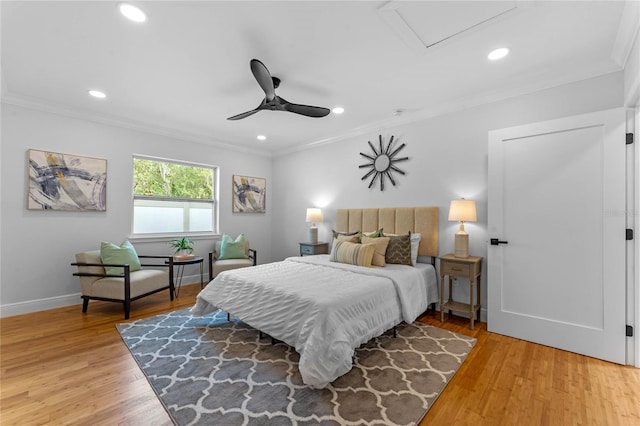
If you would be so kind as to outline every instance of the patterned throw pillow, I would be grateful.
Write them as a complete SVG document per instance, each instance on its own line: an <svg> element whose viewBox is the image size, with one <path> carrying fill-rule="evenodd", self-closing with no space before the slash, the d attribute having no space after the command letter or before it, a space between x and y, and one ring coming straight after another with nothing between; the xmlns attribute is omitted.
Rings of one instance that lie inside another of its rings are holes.
<svg viewBox="0 0 640 426"><path fill-rule="evenodd" d="M385 257L386 263L393 264L401 264L413 266L411 255L411 238L409 233L405 235L395 236L389 236L390 240L387 249Z"/></svg>
<svg viewBox="0 0 640 426"><path fill-rule="evenodd" d="M103 264L130 264L130 273L141 269L141 265L136 251L131 243L126 239L120 246L107 242L102 242L100 252ZM105 272L108 274L115 274L120 275L124 274L124 267L105 267Z"/></svg>
<svg viewBox="0 0 640 426"><path fill-rule="evenodd" d="M415 266L417 262L419 246L421 239L421 233L412 233L409 231L411 243L411 255L412 265ZM385 234L382 236L390 237L394 236L398 236L398 234Z"/></svg>
<svg viewBox="0 0 640 426"><path fill-rule="evenodd" d="M375 244L375 249L374 254L372 260L372 266L385 266L386 262L385 260L385 256L390 239L389 237L381 237L375 238L364 236L362 238L362 244Z"/></svg>
<svg viewBox="0 0 640 426"><path fill-rule="evenodd" d="M345 241L336 241L334 248L330 256L330 261L368 267L372 266L372 260L375 250L375 244L362 244Z"/></svg>
<svg viewBox="0 0 640 426"><path fill-rule="evenodd" d="M330 254L333 254L336 244L337 241L346 241L354 243L359 243L360 241L359 236L357 232L352 234L350 233L336 233L334 230L334 237L332 241L331 251Z"/></svg>

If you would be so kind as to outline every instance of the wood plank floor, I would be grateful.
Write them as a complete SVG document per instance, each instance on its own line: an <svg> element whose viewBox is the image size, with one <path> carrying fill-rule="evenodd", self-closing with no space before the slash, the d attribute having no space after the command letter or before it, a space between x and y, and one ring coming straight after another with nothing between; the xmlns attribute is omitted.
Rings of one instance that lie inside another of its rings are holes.
<svg viewBox="0 0 640 426"><path fill-rule="evenodd" d="M171 421L113 326L124 321L121 306L115 303L91 302L87 314L81 314L80 305L0 319L0 425L170 425ZM432 313L420 318L423 322L475 337L479 340L471 354L423 420L423 425L640 425L640 369L621 366L487 332L483 322L471 332L466 319L454 317L442 324L438 315ZM181 288L180 298L170 303L166 295L155 295L133 303L131 320L192 306L200 286L192 285Z"/></svg>

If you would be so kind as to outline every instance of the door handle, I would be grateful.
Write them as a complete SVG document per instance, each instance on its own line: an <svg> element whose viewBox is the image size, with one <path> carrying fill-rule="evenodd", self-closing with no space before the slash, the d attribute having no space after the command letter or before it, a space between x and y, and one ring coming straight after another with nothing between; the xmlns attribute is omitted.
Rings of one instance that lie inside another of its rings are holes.
<svg viewBox="0 0 640 426"><path fill-rule="evenodd" d="M490 243L491 245L508 244L508 241L502 241L497 238L492 238L490 239Z"/></svg>

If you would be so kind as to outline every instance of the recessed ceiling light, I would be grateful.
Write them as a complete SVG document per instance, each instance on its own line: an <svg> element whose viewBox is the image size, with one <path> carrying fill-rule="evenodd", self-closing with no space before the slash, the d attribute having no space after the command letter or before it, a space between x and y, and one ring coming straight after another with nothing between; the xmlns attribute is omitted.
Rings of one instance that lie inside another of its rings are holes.
<svg viewBox="0 0 640 426"><path fill-rule="evenodd" d="M132 21L140 23L145 22L147 18L146 14L140 9L137 7L127 3L119 3L119 10L124 16Z"/></svg>
<svg viewBox="0 0 640 426"><path fill-rule="evenodd" d="M344 108L342 107L334 107L332 110L333 113L336 114L342 114L344 112Z"/></svg>
<svg viewBox="0 0 640 426"><path fill-rule="evenodd" d="M262 141L266 140L266 136L264 135L259 135L258 134L257 139Z"/></svg>
<svg viewBox="0 0 640 426"><path fill-rule="evenodd" d="M96 90L89 90L88 94L96 98L102 99L106 98L106 94L104 92Z"/></svg>
<svg viewBox="0 0 640 426"><path fill-rule="evenodd" d="M499 48L492 51L488 54L488 59L492 60L496 60L500 59L504 57L509 54L509 49L507 48Z"/></svg>

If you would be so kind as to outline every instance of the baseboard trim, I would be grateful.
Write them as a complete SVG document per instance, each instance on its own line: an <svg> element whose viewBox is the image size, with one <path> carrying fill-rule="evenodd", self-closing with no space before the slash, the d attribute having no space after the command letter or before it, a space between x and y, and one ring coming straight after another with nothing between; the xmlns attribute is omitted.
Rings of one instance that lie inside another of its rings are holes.
<svg viewBox="0 0 640 426"><path fill-rule="evenodd" d="M81 293L73 294L20 302L0 305L0 318L8 317L42 311L58 308L82 304ZM184 286L200 283L200 274L183 276L181 285ZM204 285L208 284L205 281Z"/></svg>
<svg viewBox="0 0 640 426"><path fill-rule="evenodd" d="M58 308L82 304L81 303L81 294L79 293L67 295L33 300L2 305L0 307L0 316L1 318L24 314Z"/></svg>

